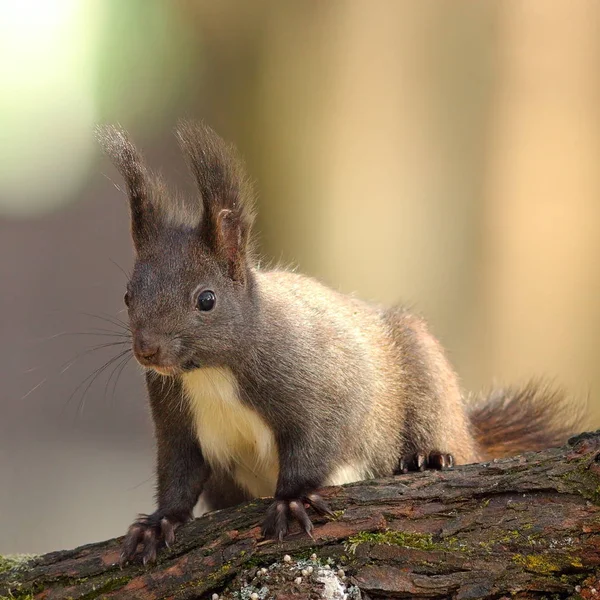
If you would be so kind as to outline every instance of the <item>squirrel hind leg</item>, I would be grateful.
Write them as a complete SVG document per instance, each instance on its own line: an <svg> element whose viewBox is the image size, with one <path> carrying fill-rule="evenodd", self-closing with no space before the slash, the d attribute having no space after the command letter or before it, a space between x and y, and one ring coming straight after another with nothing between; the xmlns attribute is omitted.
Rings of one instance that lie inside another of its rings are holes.
<svg viewBox="0 0 600 600"><path fill-rule="evenodd" d="M416 452L405 454L399 459L398 464L394 472L395 475L408 473L410 471L423 471L427 469L434 470L442 470L447 468L451 468L454 464L454 457L451 453L447 453L436 450L428 452Z"/></svg>

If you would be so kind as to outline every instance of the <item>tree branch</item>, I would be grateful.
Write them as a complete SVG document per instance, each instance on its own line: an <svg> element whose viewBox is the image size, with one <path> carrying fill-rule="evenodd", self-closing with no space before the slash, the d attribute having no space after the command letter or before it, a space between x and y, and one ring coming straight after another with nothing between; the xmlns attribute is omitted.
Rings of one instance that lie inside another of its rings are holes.
<svg viewBox="0 0 600 600"><path fill-rule="evenodd" d="M254 597L283 599L332 598L362 599L399 598L519 598L566 597L600 598L600 537L600 431L573 438L566 447L483 464L465 466L442 472L429 472L329 488L322 494L337 512L335 520L315 519L314 539L295 532L282 544L260 539L259 525L269 501L259 500L201 517L179 531L176 545L160 554L158 564L151 567L134 564L118 568L120 538L35 558L16 566L0 557L0 598L32 598L50 600L113 598L126 600L211 598L214 593L225 599Z"/></svg>

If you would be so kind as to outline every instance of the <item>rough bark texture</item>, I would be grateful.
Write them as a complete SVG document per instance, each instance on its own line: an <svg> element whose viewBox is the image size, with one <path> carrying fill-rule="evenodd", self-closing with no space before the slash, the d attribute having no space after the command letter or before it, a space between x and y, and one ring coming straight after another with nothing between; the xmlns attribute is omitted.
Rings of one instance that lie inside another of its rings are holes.
<svg viewBox="0 0 600 600"><path fill-rule="evenodd" d="M150 568L137 564L118 568L119 538L70 551L56 552L11 567L10 561L0 559L0 598L36 598L48 600L108 598L129 599L197 599L219 594L223 599L274 598L278 599L339 598L357 599L404 598L600 598L600 432L575 437L566 447L478 465L470 465L443 472L429 472L326 489L323 494L336 512L335 520L315 519L314 540L297 532L282 544L261 540L258 526L269 501L261 500L202 517L179 531L175 546L161 554L158 563Z"/></svg>

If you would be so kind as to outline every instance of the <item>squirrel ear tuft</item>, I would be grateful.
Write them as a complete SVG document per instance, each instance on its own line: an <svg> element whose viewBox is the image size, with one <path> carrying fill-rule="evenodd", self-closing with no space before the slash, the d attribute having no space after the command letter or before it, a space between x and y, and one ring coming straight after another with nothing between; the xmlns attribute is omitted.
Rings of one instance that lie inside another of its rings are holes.
<svg viewBox="0 0 600 600"><path fill-rule="evenodd" d="M126 131L119 126L104 125L96 127L96 137L105 153L110 157L113 163L125 180L129 200L131 217L131 231L134 244L137 250L148 240L152 237L154 231L155 213L151 196L154 182L153 177L148 170L141 155L130 140Z"/></svg>
<svg viewBox="0 0 600 600"><path fill-rule="evenodd" d="M200 234L202 239L224 264L229 275L235 280L244 280L249 258L250 232L253 220L253 191L241 162L233 146L228 144L209 127L201 123L185 121L179 123L176 133L180 145L197 183L202 203L202 219L200 227Z"/></svg>

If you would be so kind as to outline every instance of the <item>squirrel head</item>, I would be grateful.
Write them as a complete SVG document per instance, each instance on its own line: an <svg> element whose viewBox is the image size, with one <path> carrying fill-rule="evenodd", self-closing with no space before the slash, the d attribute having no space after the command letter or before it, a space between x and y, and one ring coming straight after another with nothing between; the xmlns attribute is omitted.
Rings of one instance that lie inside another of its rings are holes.
<svg viewBox="0 0 600 600"><path fill-rule="evenodd" d="M164 375L173 375L204 366L223 366L238 350L252 312L252 290L250 232L253 219L253 193L242 165L233 147L227 144L210 128L202 124L183 122L176 129L177 138L197 183L197 198L179 198L168 190L159 177L146 166L142 156L121 127L107 126L98 129L98 138L125 180L131 215L131 231L135 254L135 263L125 296L136 359L145 367Z"/></svg>

